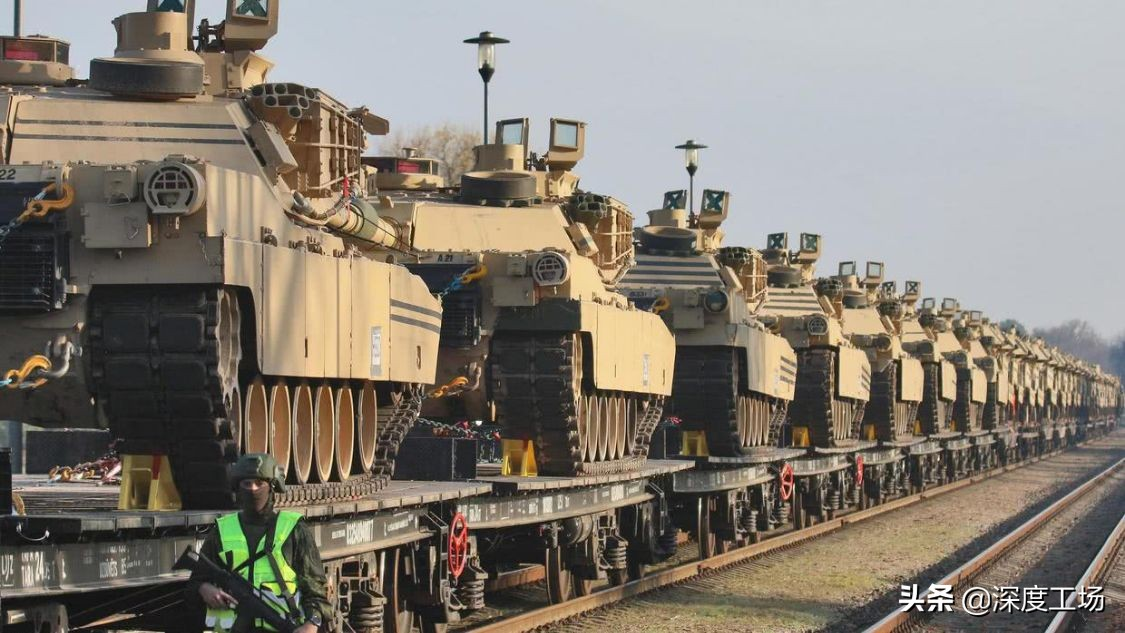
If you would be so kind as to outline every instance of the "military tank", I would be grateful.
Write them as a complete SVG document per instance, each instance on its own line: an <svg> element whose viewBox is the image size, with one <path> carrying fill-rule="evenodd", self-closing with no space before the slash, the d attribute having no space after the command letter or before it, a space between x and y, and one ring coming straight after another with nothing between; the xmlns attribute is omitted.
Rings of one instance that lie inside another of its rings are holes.
<svg viewBox="0 0 1125 633"><path fill-rule="evenodd" d="M977 366L973 358L978 356L982 358L986 356L980 346L970 344L976 342L967 326L967 314L962 313L958 300L951 298L943 298L935 323L938 333L938 345L949 360L955 364L957 376L957 396L954 403L954 411L951 423L951 430L962 433L979 431L982 427L981 418L987 394L987 381L985 373ZM958 334L960 330L965 338Z"/></svg>
<svg viewBox="0 0 1125 633"><path fill-rule="evenodd" d="M651 306L675 334L676 360L672 392L672 412L680 421L684 436L701 435L705 441L695 449L695 454L731 457L746 454L764 455L778 447L781 431L794 390L797 358L785 339L768 331L752 314L749 306L758 302L764 293L764 263L758 253L749 249L722 246L722 222L728 217L730 196L726 191L704 190L699 215L690 214L685 208L686 191L667 192L661 209L649 211L649 225L635 230L639 251L633 266L617 286L641 307Z"/></svg>
<svg viewBox="0 0 1125 633"><path fill-rule="evenodd" d="M919 310L915 308L920 296L921 284L917 281L906 281L903 299L907 314L902 323L904 349L920 361L923 367L923 397L919 407L915 433L929 436L949 433L953 412L953 406L957 396L957 380L956 367L944 355L944 351L955 351L948 339L939 344L938 330L945 327L943 320L937 318L933 299L926 299Z"/></svg>
<svg viewBox="0 0 1125 633"><path fill-rule="evenodd" d="M767 236L767 248L761 252L768 265L766 295L758 311L759 317L789 342L797 356L797 373L794 397L788 416L792 445L828 448L842 446L859 439L864 410L871 393L871 366L864 351L855 347L844 334L831 300L843 290L839 284L814 284L812 278L821 248L820 235L801 233L799 250L789 251L787 233L777 233Z"/></svg>
<svg viewBox="0 0 1125 633"><path fill-rule="evenodd" d="M1012 381L1012 353L1013 347L1008 341L999 326L979 312L970 312L970 325L991 363L977 362L988 378L988 392L982 415L982 426L986 429L1006 429L1011 427L1011 404L1013 400Z"/></svg>
<svg viewBox="0 0 1125 633"><path fill-rule="evenodd" d="M0 398L0 417L51 427L108 427L126 455L168 455L184 508L223 508L232 502L226 470L241 452L271 452L294 484L281 503L349 498L375 490L390 475L399 442L418 412L422 386L434 382L441 308L421 279L391 261L401 249L403 232L364 201L367 170L360 160L367 134L386 134L387 122L363 109L349 108L318 88L267 81L272 64L258 52L277 31L279 3L229 3L225 21L193 31L193 3L150 2L148 11L124 14L113 21L118 37L114 56L92 60L89 82L73 82L65 42L48 38L6 38L6 51L25 50L0 61L6 143L0 152L0 220L5 228L0 251L0 358L14 369Z"/></svg>
<svg viewBox="0 0 1125 633"><path fill-rule="evenodd" d="M500 423L506 437L532 449L539 474L572 475L607 473L633 468L643 460L673 382L675 342L660 316L634 306L616 287L633 262L633 216L624 204L611 197L580 191L573 168L584 155L585 123L566 119L551 119L549 149L542 157L528 151L528 120L514 119L497 122L495 142L475 147L475 169L462 176L459 188L445 188L416 158L376 157L377 212L411 235L409 268L423 278L443 303L438 387L426 403L423 414L438 421L476 420ZM526 463L523 448L509 452L509 463Z"/></svg>
<svg viewBox="0 0 1125 633"><path fill-rule="evenodd" d="M856 346L865 352L872 371L870 399L864 409L862 438L884 442L901 442L913 437L914 425L923 394L923 371L921 363L903 350L901 334L901 322L906 312L892 286L884 286L885 266L880 262L867 262L864 277L860 280L855 262L841 262L835 280L843 289L831 293L837 298L833 305L840 317L843 334Z"/></svg>

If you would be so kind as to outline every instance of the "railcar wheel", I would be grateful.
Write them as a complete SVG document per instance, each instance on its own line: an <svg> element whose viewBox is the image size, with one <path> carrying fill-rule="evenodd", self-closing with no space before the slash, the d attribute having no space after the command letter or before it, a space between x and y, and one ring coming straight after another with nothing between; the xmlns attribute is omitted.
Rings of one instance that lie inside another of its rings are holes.
<svg viewBox="0 0 1125 633"><path fill-rule="evenodd" d="M711 515L715 504L713 498L704 496L699 499L697 522L697 539L700 559L706 559L730 550L731 542L724 539L718 538L712 530L711 523Z"/></svg>
<svg viewBox="0 0 1125 633"><path fill-rule="evenodd" d="M564 552L562 547L558 546L546 549L545 578L549 602L553 604L558 604L569 600L575 597L574 577L571 571L567 568L564 558Z"/></svg>
<svg viewBox="0 0 1125 633"><path fill-rule="evenodd" d="M405 558L401 555L401 550L396 548L391 552L386 553L382 582L383 588L383 593L387 600L384 611L384 630L388 633L411 633L414 627L415 615L407 600L407 586L410 581L406 574Z"/></svg>

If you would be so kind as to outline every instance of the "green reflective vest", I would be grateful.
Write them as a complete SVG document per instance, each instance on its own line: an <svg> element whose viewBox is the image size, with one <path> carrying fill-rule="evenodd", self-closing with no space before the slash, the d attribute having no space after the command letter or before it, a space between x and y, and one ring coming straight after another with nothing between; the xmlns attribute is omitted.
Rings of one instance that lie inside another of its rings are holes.
<svg viewBox="0 0 1125 633"><path fill-rule="evenodd" d="M236 513L223 516L217 520L220 540L220 562L228 565L231 570L239 569L238 573L261 591L264 600L284 615L291 613L284 597L286 592L299 602L295 572L282 554L282 546L291 535L302 515L298 512L280 511L275 526L272 550L267 554L259 557L250 565L243 565L251 556L248 543ZM237 616L235 609L207 609L205 624L218 633L225 633L231 630ZM256 554L262 552L269 540L269 535L265 533L258 543ZM259 619L255 624L255 628L263 630L275 630ZM270 558L275 561L282 578L277 579ZM287 590L282 592L282 582Z"/></svg>

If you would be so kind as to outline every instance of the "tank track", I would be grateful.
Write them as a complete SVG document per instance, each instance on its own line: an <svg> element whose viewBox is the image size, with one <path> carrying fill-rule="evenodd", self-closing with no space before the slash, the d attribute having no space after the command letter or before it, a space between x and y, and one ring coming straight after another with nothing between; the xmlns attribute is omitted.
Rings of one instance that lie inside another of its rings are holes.
<svg viewBox="0 0 1125 633"><path fill-rule="evenodd" d="M774 408L768 397L741 389L741 377L746 374L745 360L736 347L685 346L677 347L676 367L673 383L673 404L675 415L682 420L683 430L704 431L710 455L729 457L741 455L755 445L743 446L738 427L738 409L740 398L749 398L765 405L766 418L753 421L754 426L767 430L761 441L768 442L769 428L774 419Z"/></svg>
<svg viewBox="0 0 1125 633"><path fill-rule="evenodd" d="M644 407L645 414L638 422L632 454L622 459L586 463L581 457L574 377L582 368L576 366L575 351L576 333L512 333L493 336L489 358L490 379L498 417L510 436L534 439L537 450L537 467L541 474L569 476L611 474L635 470L644 464L652 432L659 421L662 410L661 400L638 394L628 394L635 403ZM598 393L585 381L580 387L587 394Z"/></svg>
<svg viewBox="0 0 1125 633"><path fill-rule="evenodd" d="M644 410L644 414L638 422L633 444L633 457L644 459L647 458L652 436L663 417L664 405L664 396L649 396L648 405Z"/></svg>
<svg viewBox="0 0 1125 633"><path fill-rule="evenodd" d="M835 349L817 349L798 350L798 373L793 403L790 407L790 425L795 426L804 426L809 429L810 441L813 446L827 448L836 447L840 439L858 439L858 426L862 419L866 403L836 397L835 372Z"/></svg>
<svg viewBox="0 0 1125 633"><path fill-rule="evenodd" d="M410 430L418 420L425 395L422 385L403 385L400 392L392 394L392 404L388 406L379 406L377 412L377 423L379 430L375 457L372 468L372 476L382 476L385 482L393 476L395 462L398 451Z"/></svg>
<svg viewBox="0 0 1125 633"><path fill-rule="evenodd" d="M913 425L920 403L900 400L898 393L898 378L899 362L895 361L880 372L876 372L872 379L871 396L865 408L864 424L873 423L876 427L876 440L892 442L912 433Z"/></svg>
<svg viewBox="0 0 1125 633"><path fill-rule="evenodd" d="M120 440L118 451L123 454L166 454L170 457L174 478L180 482L180 494L185 508L229 508L234 502L227 476L227 465L237 458L240 428L229 420L229 377L219 376L219 345L217 332L220 293L218 288L171 288L153 289L140 287L124 289L98 289L90 297L88 334L86 344L91 366L92 386L98 402L110 422L111 434Z"/></svg>
<svg viewBox="0 0 1125 633"><path fill-rule="evenodd" d="M924 376L923 399L918 411L918 419L920 423L922 435L930 435L945 432L949 430L953 412L953 406L948 402L940 399L940 365L936 363L923 363Z"/></svg>
<svg viewBox="0 0 1125 633"><path fill-rule="evenodd" d="M228 467L239 456L241 428L230 420L232 385L234 399L241 396L236 387L240 375L220 368L221 345L241 346L239 339L220 341L220 300L226 291L218 287L101 288L90 297L88 334L86 344L94 393L107 418L121 454L163 454L169 457L184 509L227 509L235 503L228 479ZM340 483L292 485L275 499L278 506L354 499L382 489L393 473L393 460L403 437L419 413L421 386L410 386L404 399L379 410L380 439L378 443L377 466L371 474L356 475Z"/></svg>
<svg viewBox="0 0 1125 633"><path fill-rule="evenodd" d="M883 441L894 441L898 439L899 431L895 414L895 405L897 397L896 371L898 366L896 362L888 364L882 371L873 372L870 397L865 410L864 424L875 424L876 439Z"/></svg>
<svg viewBox="0 0 1125 633"><path fill-rule="evenodd" d="M957 368L957 396L953 408L953 417L959 422L957 431L964 432L980 430L980 414L981 406L971 401L972 374L970 369Z"/></svg>

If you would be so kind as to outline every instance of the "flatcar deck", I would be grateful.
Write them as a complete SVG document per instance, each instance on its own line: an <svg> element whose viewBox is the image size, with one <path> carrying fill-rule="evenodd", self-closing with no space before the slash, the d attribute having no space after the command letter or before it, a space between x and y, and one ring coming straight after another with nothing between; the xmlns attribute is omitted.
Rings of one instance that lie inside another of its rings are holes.
<svg viewBox="0 0 1125 633"><path fill-rule="evenodd" d="M0 528L6 531L20 524L23 534L38 534L48 529L56 536L130 530L160 530L172 528L189 528L209 526L224 511L214 510L170 511L117 511L116 506L119 486L98 486L91 483L48 483L39 477L19 476L14 481L15 492L23 499L27 509L26 516L0 517ZM384 490L356 500L291 507L308 518L329 518L396 509L458 499L466 496L488 494L492 486L481 482L437 482L391 481Z"/></svg>
<svg viewBox="0 0 1125 633"><path fill-rule="evenodd" d="M476 480L491 485L494 493L505 494L584 487L642 479L687 469L692 467L693 462L675 459L668 460L646 460L644 466L635 470L621 473L601 475L588 475L568 477L548 476L529 477L496 475L477 476Z"/></svg>
<svg viewBox="0 0 1125 633"><path fill-rule="evenodd" d="M540 523L600 512L644 502L652 498L647 486L650 479L689 469L694 462L684 460L647 460L643 467L627 473L599 476L563 477L521 477L511 476L477 477L482 481L492 484L494 494L490 496L468 497L453 502L456 510L463 513L472 529L493 529Z"/></svg>

